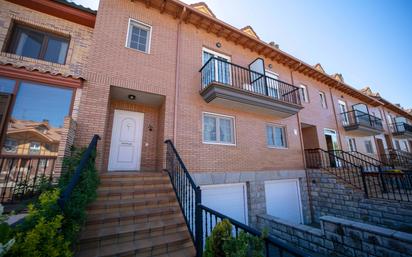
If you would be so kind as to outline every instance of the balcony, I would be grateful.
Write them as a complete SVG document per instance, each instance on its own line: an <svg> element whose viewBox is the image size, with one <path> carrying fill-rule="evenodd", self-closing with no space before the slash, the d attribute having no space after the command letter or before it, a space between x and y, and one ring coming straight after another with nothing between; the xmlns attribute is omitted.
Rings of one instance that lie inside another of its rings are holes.
<svg viewBox="0 0 412 257"><path fill-rule="evenodd" d="M200 94L207 103L211 102L226 106L248 111L262 112L270 114L280 118L285 118L296 114L302 107L299 94L299 88L289 84L221 59L213 57L207 61L201 69L201 89Z"/></svg>
<svg viewBox="0 0 412 257"><path fill-rule="evenodd" d="M368 113L357 110L354 110L342 113L341 112L341 117L344 129L349 132L355 136L372 136L377 135L383 133L383 127L381 119L372 115Z"/></svg>
<svg viewBox="0 0 412 257"><path fill-rule="evenodd" d="M393 136L397 138L405 139L408 138L412 138L412 125L402 122L398 122L390 125L390 128Z"/></svg>

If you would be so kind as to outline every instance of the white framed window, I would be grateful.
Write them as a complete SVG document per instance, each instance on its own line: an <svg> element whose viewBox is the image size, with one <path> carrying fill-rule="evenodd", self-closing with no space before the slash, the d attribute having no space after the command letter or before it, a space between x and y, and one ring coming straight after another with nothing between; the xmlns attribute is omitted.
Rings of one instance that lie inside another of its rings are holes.
<svg viewBox="0 0 412 257"><path fill-rule="evenodd" d="M150 47L152 28L151 26L141 22L133 19L129 19L128 30L127 36L126 47L130 48L146 53L150 53Z"/></svg>
<svg viewBox="0 0 412 257"><path fill-rule="evenodd" d="M210 82L214 81L219 82L225 84L231 84L231 75L230 64L229 64L231 60L230 56L225 55L214 51L204 47L202 49L202 65L204 65L212 58L217 58L213 60L207 66L202 69L204 69L202 78L202 82L203 86L207 86Z"/></svg>
<svg viewBox="0 0 412 257"><path fill-rule="evenodd" d="M41 149L41 144L38 142L31 142L29 148L29 154L39 154Z"/></svg>
<svg viewBox="0 0 412 257"><path fill-rule="evenodd" d="M394 140L395 144L395 149L400 150L401 150L400 141L398 140Z"/></svg>
<svg viewBox="0 0 412 257"><path fill-rule="evenodd" d="M203 143L212 144L235 145L235 134L234 121L234 117L217 114L211 113L204 113L202 118L203 122Z"/></svg>
<svg viewBox="0 0 412 257"><path fill-rule="evenodd" d="M17 151L18 146L18 142L14 139L10 138L6 138L3 146L3 150L8 153L16 153Z"/></svg>
<svg viewBox="0 0 412 257"><path fill-rule="evenodd" d="M287 129L283 126L276 125L268 124L266 126L266 133L267 143L268 147L279 148L287 148L286 130Z"/></svg>
<svg viewBox="0 0 412 257"><path fill-rule="evenodd" d="M340 111L343 124L345 126L349 124L349 120L348 111L347 109L346 102L342 101L343 100L338 100L339 109Z"/></svg>
<svg viewBox="0 0 412 257"><path fill-rule="evenodd" d="M279 76L278 74L271 71L265 70L267 87L268 91L268 95L277 99L279 99L279 86L278 79L279 81Z"/></svg>
<svg viewBox="0 0 412 257"><path fill-rule="evenodd" d="M355 138L348 138L347 141L348 139L348 143L349 151L354 152L352 151L357 151L357 147Z"/></svg>
<svg viewBox="0 0 412 257"><path fill-rule="evenodd" d="M299 86L300 88L301 101L308 103L309 102L309 98L308 93L307 86L306 86L302 84Z"/></svg>
<svg viewBox="0 0 412 257"><path fill-rule="evenodd" d="M326 97L325 93L320 91L319 93L321 105L323 109L324 107L326 110L327 106Z"/></svg>
<svg viewBox="0 0 412 257"><path fill-rule="evenodd" d="M370 140L366 140L365 143L365 148L367 153L371 154L375 153L374 152L372 144L372 141Z"/></svg>

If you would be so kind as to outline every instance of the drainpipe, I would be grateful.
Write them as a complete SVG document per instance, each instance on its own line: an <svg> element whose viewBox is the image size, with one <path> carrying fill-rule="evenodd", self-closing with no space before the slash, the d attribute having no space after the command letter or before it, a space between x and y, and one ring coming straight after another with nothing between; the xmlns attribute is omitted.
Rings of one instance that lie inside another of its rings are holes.
<svg viewBox="0 0 412 257"><path fill-rule="evenodd" d="M303 166L305 169L305 174L306 184L308 192L308 202L310 213L310 222L313 222L314 218L314 211L312 202L311 187L308 185L311 183L310 178L307 171L306 164L306 160L305 155L303 138L299 112L296 114L297 120L299 133L299 137L301 146L302 154ZM292 85L294 85L293 70L290 71L291 81Z"/></svg>
<svg viewBox="0 0 412 257"><path fill-rule="evenodd" d="M341 133L339 129L338 117L336 113L335 105L332 93L331 87L329 87L329 91L331 99L333 112L334 114L335 119L334 119L336 124L336 128L339 136L338 138L339 138L340 147L342 150L343 146L341 137ZM338 87L340 83L341 82L338 82Z"/></svg>
<svg viewBox="0 0 412 257"><path fill-rule="evenodd" d="M174 111L173 132L173 139L175 146L177 142L177 131L178 111L178 102L179 94L180 74L180 44L181 30L182 18L185 12L186 12L186 8L185 6L180 16L179 23L178 21L177 28L177 36L176 51L175 72L175 90L174 107Z"/></svg>

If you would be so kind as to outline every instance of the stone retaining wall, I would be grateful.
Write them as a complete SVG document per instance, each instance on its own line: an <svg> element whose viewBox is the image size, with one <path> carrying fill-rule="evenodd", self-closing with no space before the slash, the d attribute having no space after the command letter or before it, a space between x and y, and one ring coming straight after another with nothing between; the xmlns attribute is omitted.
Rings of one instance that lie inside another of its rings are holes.
<svg viewBox="0 0 412 257"><path fill-rule="evenodd" d="M367 224L329 216L319 217L321 227L317 228L305 225L295 224L267 215L258 215L257 219L258 229L268 228L270 234L284 242L294 245L307 252L314 252L314 255L345 257L349 256L364 257L380 257L384 256L397 257L408 257L412 256L412 234L401 232L394 230Z"/></svg>
<svg viewBox="0 0 412 257"><path fill-rule="evenodd" d="M384 200L369 198L365 198L363 191L355 189L340 179L325 171L317 170L308 170L309 181L308 182L311 199L312 209L312 216L313 222L320 223L320 216L329 215L386 227L411 233L412 231L412 203L408 202Z"/></svg>

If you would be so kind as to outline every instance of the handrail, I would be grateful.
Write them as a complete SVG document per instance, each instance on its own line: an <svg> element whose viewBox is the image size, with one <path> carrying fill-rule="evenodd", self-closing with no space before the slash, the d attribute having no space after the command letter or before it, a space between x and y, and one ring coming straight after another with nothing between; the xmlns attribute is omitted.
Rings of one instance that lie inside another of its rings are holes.
<svg viewBox="0 0 412 257"><path fill-rule="evenodd" d="M203 236L208 234L207 227L204 231L205 220L207 223L207 217L203 216L203 212L206 211L214 215L226 218L237 228L241 229L248 233L255 235L262 235L259 231L249 227L201 204L201 189L194 181L171 140L167 140L164 142L167 146L166 157L166 170L168 173L180 207L191 237L196 249L196 256L201 257L204 249L203 245L205 237ZM272 237L268 237L266 240L266 244L288 253L288 256L295 256L299 257L308 256L303 254L298 250L292 248ZM269 252L268 251L266 257L270 257Z"/></svg>
<svg viewBox="0 0 412 257"><path fill-rule="evenodd" d="M66 187L64 191L62 193L58 201L59 206L63 209L65 205L72 193L80 178L82 172L86 166L87 162L89 161L93 151L96 150L98 140L100 140L100 136L98 135L94 135L88 147L85 152L84 152L80 161L76 168L76 169L69 183Z"/></svg>
<svg viewBox="0 0 412 257"><path fill-rule="evenodd" d="M392 166L390 167L394 168L392 164L386 163L378 159L372 157L363 153L356 151L349 151L350 155L351 154L353 153L358 155L362 157L363 158L367 159L372 160L372 161L380 164L380 166Z"/></svg>
<svg viewBox="0 0 412 257"><path fill-rule="evenodd" d="M262 237L262 232L238 221L212 209L201 204L200 207L205 213L206 221L206 227L205 232L207 233L208 230L207 225L207 217L210 216L210 221L209 225L211 226L213 221L221 221L227 219L234 227L236 235L237 237L239 234L239 229L244 231L244 232L252 235L258 237ZM270 256L270 247L276 247L280 252L280 256L284 256L282 252L287 252L286 256L307 257L311 256L296 248L293 248L270 235L268 235L262 238L264 240L266 252L266 256ZM215 219L211 218L212 215L215 216Z"/></svg>
<svg viewBox="0 0 412 257"><path fill-rule="evenodd" d="M348 111L340 113L341 116L343 120L343 126L361 125L365 125L382 130L383 130L383 126L382 119L368 113L362 111L356 110L350 110L352 111Z"/></svg>
<svg viewBox="0 0 412 257"><path fill-rule="evenodd" d="M404 122L396 122L391 124L390 123L391 131L394 133L402 133L408 131L408 132L412 132L412 127L411 125Z"/></svg>
<svg viewBox="0 0 412 257"><path fill-rule="evenodd" d="M279 80L230 62L226 60L214 57L210 57L204 64L199 71L201 74L201 88L203 89L212 83L215 82L245 91L260 95L266 96L284 102L301 106L301 103L299 90L300 88L283 81Z"/></svg>

